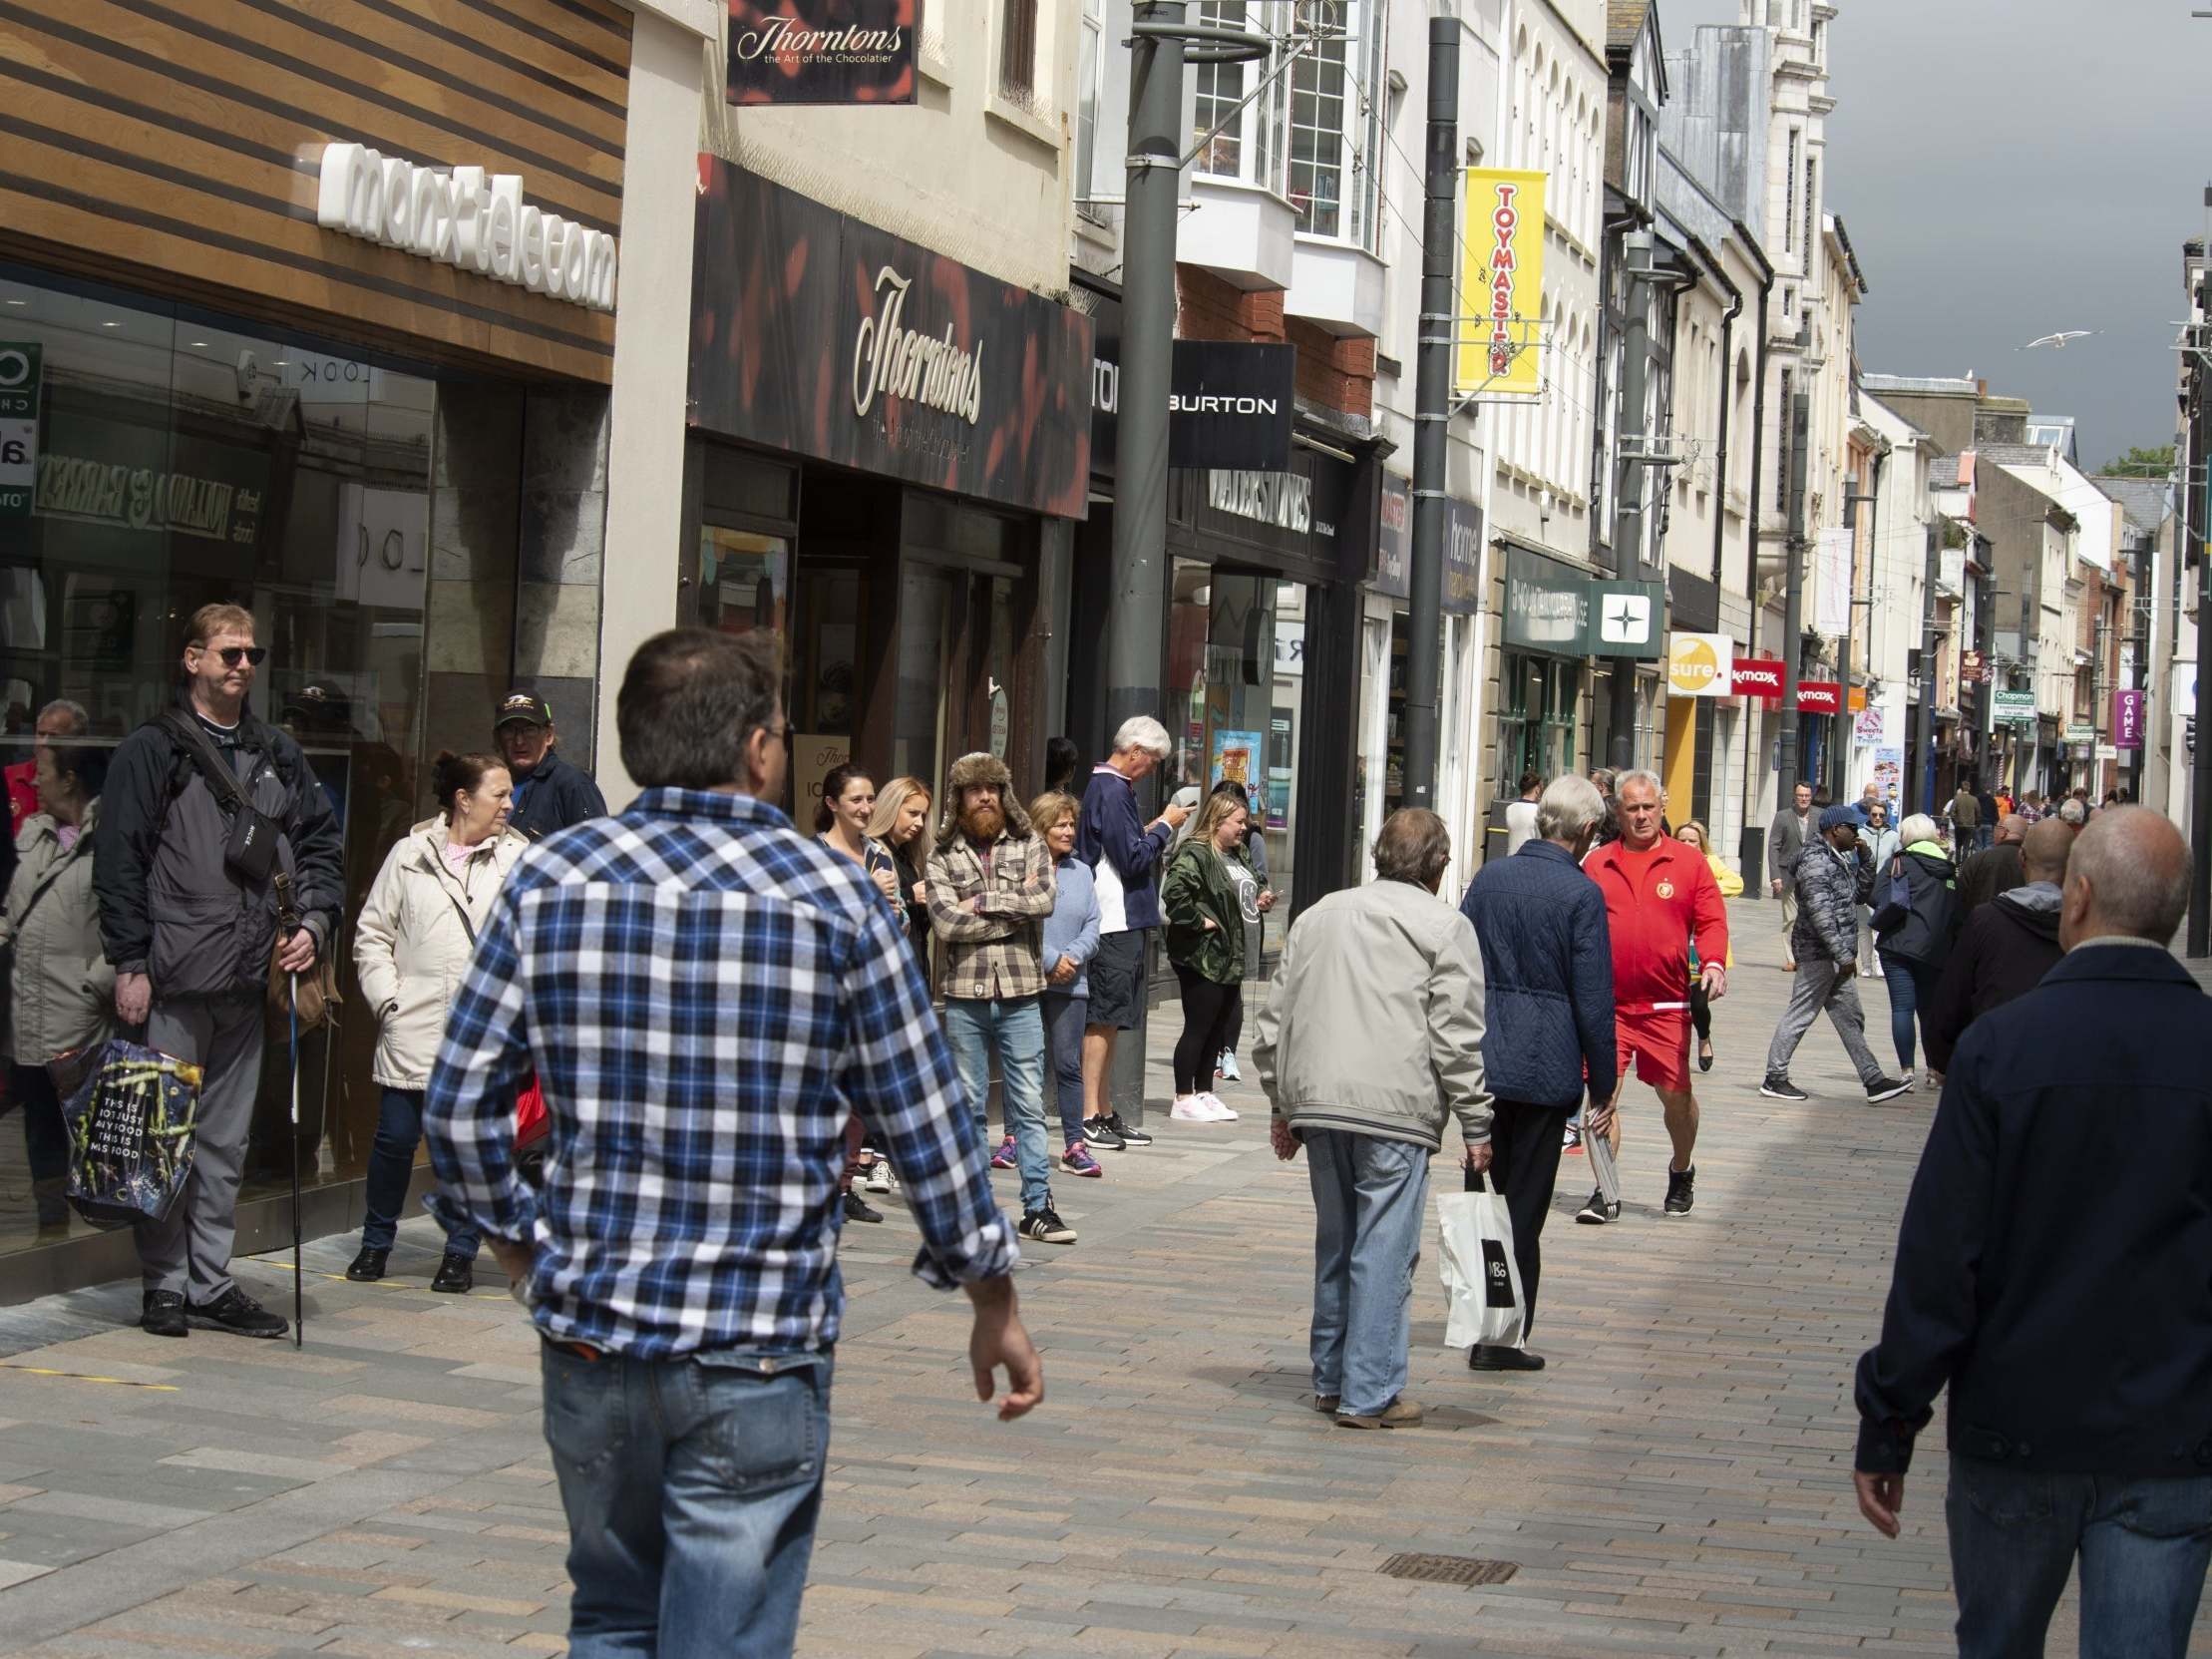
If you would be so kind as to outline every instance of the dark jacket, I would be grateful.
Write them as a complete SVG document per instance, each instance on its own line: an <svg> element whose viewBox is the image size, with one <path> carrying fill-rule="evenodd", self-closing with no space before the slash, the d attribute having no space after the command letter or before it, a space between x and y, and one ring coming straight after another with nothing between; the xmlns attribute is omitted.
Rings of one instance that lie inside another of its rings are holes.
<svg viewBox="0 0 2212 1659"><path fill-rule="evenodd" d="M1079 858L1093 867L1098 884L1103 933L1158 927L1161 921L1156 875L1175 834L1164 822L1147 830L1136 805L1135 786L1109 766L1094 767L1091 782L1083 793L1076 851ZM1123 926L1113 926L1112 887L1119 885Z"/></svg>
<svg viewBox="0 0 2212 1659"><path fill-rule="evenodd" d="M95 838L94 891L99 904L103 951L118 973L147 973L162 1000L265 992L278 915L274 883L251 884L232 871L223 857L233 808L217 794L170 729L158 721L140 726L118 746L107 781ZM278 823L278 865L294 871L296 907L323 951L333 942L344 895L340 828L304 754L290 736L247 713L222 755L259 812Z"/></svg>
<svg viewBox="0 0 2212 1659"><path fill-rule="evenodd" d="M1798 861L1805 848L1817 835L1809 826L1817 823L1817 808L1802 822L1791 806L1785 806L1776 816L1769 830L1766 849L1770 881L1781 881L1787 886L1793 882Z"/></svg>
<svg viewBox="0 0 2212 1659"><path fill-rule="evenodd" d="M1970 915L2002 893L2022 886L2026 881L2021 844L2014 842L2000 842L1976 854L1961 865L1959 873L1959 896L1963 913Z"/></svg>
<svg viewBox="0 0 2212 1659"><path fill-rule="evenodd" d="M1474 929L1483 960L1486 1006L1483 1062L1490 1089L1499 1099L1573 1108L1587 1090L1594 1101L1610 1100L1617 1080L1612 954L1605 902L1599 888L1562 847L1534 839L1509 858L1485 862L1468 888L1459 907Z"/></svg>
<svg viewBox="0 0 2212 1659"><path fill-rule="evenodd" d="M1241 845L1225 856L1193 840L1187 840L1172 858L1161 888L1161 904L1166 923L1165 946L1170 960L1217 984L1240 985L1246 970L1246 921L1258 919L1258 880ZM1204 926L1209 918L1217 925L1211 930Z"/></svg>
<svg viewBox="0 0 2212 1659"><path fill-rule="evenodd" d="M1799 963L1826 957L1839 964L1855 962L1858 948L1858 907L1871 896L1871 865L1850 854L1839 854L1821 838L1808 843L1797 862L1794 877L1798 910L1791 934L1791 951Z"/></svg>
<svg viewBox="0 0 2212 1659"><path fill-rule="evenodd" d="M925 854L930 843L925 832L903 846L892 849L907 922L907 936L918 953L925 962L927 957L926 943L931 930L927 904L914 899L917 886L924 886L926 879L925 863L917 861L916 853Z"/></svg>
<svg viewBox="0 0 2212 1659"><path fill-rule="evenodd" d="M2117 1478L2212 1474L2212 1002L2163 947L2114 943L2077 948L2033 991L1978 1021L1959 1045L1906 1208L1881 1340L1858 1364L1859 1470L1903 1471L1937 1395L1948 1383L1951 1452L2027 1471L2092 1473Z"/></svg>
<svg viewBox="0 0 2212 1659"><path fill-rule="evenodd" d="M605 816L607 811L602 794L590 776L552 749L527 778L515 779L516 800L509 826L533 842L589 818Z"/></svg>
<svg viewBox="0 0 2212 1659"><path fill-rule="evenodd" d="M2058 943L2059 889L2053 884L2039 883L2018 887L1968 916L1947 964L1932 1005L1922 1011L1922 1035L1931 1068L1948 1071L1955 1047L1969 1027L1984 1015L2027 994L2037 986L2064 955Z"/></svg>
<svg viewBox="0 0 2212 1659"><path fill-rule="evenodd" d="M1899 868L1909 890L1909 911L1901 924L1880 937L1879 950L1885 955L1940 970L1947 961L1957 934L1961 916L1953 862L1931 843L1922 842L1898 855L1892 864ZM1879 901L1889 871L1877 870L1875 896Z"/></svg>

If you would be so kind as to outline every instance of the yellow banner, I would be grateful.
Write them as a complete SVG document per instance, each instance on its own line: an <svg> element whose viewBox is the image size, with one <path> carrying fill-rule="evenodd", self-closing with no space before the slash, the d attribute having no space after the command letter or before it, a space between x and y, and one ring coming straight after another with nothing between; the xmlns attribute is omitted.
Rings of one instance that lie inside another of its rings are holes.
<svg viewBox="0 0 2212 1659"><path fill-rule="evenodd" d="M1540 361L1546 173L1469 168L1467 172L1457 378L1459 394L1540 397L1543 388Z"/></svg>

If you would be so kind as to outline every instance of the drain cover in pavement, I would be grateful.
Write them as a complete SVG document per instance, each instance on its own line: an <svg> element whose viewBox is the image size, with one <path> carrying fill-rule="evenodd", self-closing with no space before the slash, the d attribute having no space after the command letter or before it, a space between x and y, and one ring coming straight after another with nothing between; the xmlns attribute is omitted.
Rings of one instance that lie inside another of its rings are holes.
<svg viewBox="0 0 2212 1659"><path fill-rule="evenodd" d="M1436 1554L1400 1553L1388 1558L1379 1570L1386 1575L1419 1581L1468 1585L1486 1585L1506 1582L1516 1574L1519 1566L1515 1562Z"/></svg>

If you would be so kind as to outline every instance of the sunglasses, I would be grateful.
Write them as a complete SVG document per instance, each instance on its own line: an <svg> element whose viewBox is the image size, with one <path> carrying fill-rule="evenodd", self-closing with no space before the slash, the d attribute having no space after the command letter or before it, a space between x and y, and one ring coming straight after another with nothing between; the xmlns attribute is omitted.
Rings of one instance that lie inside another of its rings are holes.
<svg viewBox="0 0 2212 1659"><path fill-rule="evenodd" d="M236 668L242 660L256 666L264 661L268 653L267 648L257 646L235 646L223 647L215 651L226 667Z"/></svg>

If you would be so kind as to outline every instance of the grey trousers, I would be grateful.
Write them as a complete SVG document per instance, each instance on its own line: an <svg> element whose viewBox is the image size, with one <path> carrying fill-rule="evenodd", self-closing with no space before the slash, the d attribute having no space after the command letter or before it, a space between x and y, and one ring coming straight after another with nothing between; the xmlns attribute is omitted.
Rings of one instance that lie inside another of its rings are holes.
<svg viewBox="0 0 2212 1659"><path fill-rule="evenodd" d="M147 1027L147 1045L168 1054L198 1063L203 1068L193 1160L184 1186L164 1219L139 1223L135 1229L145 1289L182 1292L192 1306L217 1302L232 1286L229 1265L234 1240L236 1199L264 1049L263 1001L258 995L209 1001L195 1000L154 1004Z"/></svg>
<svg viewBox="0 0 2212 1659"><path fill-rule="evenodd" d="M1840 1037L1862 1081L1871 1087L1885 1076L1865 1038L1863 1014L1854 977L1841 977L1834 960L1809 958L1800 962L1792 986L1791 998L1770 1044L1765 1073L1772 1079L1787 1079L1793 1053L1819 1014L1825 1011Z"/></svg>

